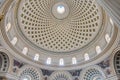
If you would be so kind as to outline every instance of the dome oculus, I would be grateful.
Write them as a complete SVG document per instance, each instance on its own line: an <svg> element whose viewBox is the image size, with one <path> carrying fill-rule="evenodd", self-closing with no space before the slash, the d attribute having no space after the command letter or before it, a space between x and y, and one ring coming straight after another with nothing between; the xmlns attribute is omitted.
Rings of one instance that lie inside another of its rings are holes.
<svg viewBox="0 0 120 80"><path fill-rule="evenodd" d="M61 5L57 7L57 11L59 14L63 14L65 11L65 7Z"/></svg>
<svg viewBox="0 0 120 80"><path fill-rule="evenodd" d="M54 5L52 8L52 12L53 16L59 20L62 20L68 17L69 15L69 11L70 13L69 8L67 4L62 2L59 2L55 4Z"/></svg>

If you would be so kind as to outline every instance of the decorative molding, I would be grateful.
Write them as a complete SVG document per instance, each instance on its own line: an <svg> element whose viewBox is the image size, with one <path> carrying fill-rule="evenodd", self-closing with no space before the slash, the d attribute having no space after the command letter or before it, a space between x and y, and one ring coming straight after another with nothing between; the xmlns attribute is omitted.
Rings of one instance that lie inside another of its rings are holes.
<svg viewBox="0 0 120 80"><path fill-rule="evenodd" d="M35 67L28 65L26 65L24 66L20 69L18 74L19 78L19 80L21 80L25 78L29 78L31 80L43 80L43 78L42 71L39 69Z"/></svg>
<svg viewBox="0 0 120 80"><path fill-rule="evenodd" d="M73 80L72 77L72 76L69 72L65 71L56 71L52 73L48 80Z"/></svg>
<svg viewBox="0 0 120 80"><path fill-rule="evenodd" d="M96 79L101 80L105 80L106 78L106 76L102 68L96 65L94 65L83 69L80 75L79 79L82 80L98 80Z"/></svg>

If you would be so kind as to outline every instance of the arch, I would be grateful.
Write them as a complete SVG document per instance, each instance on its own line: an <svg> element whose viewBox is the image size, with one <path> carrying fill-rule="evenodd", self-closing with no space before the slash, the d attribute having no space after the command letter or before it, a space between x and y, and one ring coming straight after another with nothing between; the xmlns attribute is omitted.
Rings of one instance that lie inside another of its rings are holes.
<svg viewBox="0 0 120 80"><path fill-rule="evenodd" d="M11 27L11 23L9 23L11 22L7 23L6 27L5 28L7 33L9 31Z"/></svg>
<svg viewBox="0 0 120 80"><path fill-rule="evenodd" d="M115 53L114 60L114 64L115 70L118 75L120 75L120 50L119 50Z"/></svg>
<svg viewBox="0 0 120 80"><path fill-rule="evenodd" d="M84 56L85 61L91 60L90 59L89 54L87 53L85 53Z"/></svg>
<svg viewBox="0 0 120 80"><path fill-rule="evenodd" d="M39 56L39 54L35 54L34 59L36 61L40 60L39 59L40 54Z"/></svg>
<svg viewBox="0 0 120 80"><path fill-rule="evenodd" d="M2 59L2 67L0 69L0 75L4 75L4 77L7 76L3 74L6 73L11 73L12 72L13 64L13 57L10 52L9 52L5 49L2 47L0 47L0 56L3 56L1 57ZM14 79L16 78L15 76Z"/></svg>
<svg viewBox="0 0 120 80"><path fill-rule="evenodd" d="M96 50L97 54L100 54L102 51L100 46L96 46Z"/></svg>
<svg viewBox="0 0 120 80"><path fill-rule="evenodd" d="M72 76L69 72L65 71L56 71L51 74L53 75L51 75L49 80L73 80L72 77Z"/></svg>
<svg viewBox="0 0 120 80"><path fill-rule="evenodd" d="M62 66L64 65L64 59L62 57L59 61L59 65Z"/></svg>
<svg viewBox="0 0 120 80"><path fill-rule="evenodd" d="M43 78L42 71L39 69L38 69L35 67L28 65L24 65L26 66L23 66L20 70L18 74L19 78L19 80L22 80L27 78L28 79L29 78L31 80L43 80Z"/></svg>
<svg viewBox="0 0 120 80"><path fill-rule="evenodd" d="M83 70L80 75L79 79L82 80L105 80L106 77L104 72L101 67L100 67L96 65L92 66L91 66L84 69Z"/></svg>
<svg viewBox="0 0 120 80"><path fill-rule="evenodd" d="M116 48L114 52L113 61L112 61L114 66L115 72L117 75L120 75L120 48L118 48L120 47Z"/></svg>
<svg viewBox="0 0 120 80"><path fill-rule="evenodd" d="M16 44L18 40L17 36L16 38L15 36L11 41L12 46L13 45L17 45Z"/></svg>
<svg viewBox="0 0 120 80"><path fill-rule="evenodd" d="M0 69L2 68L2 64L3 60L2 62L2 57L0 55Z"/></svg>
<svg viewBox="0 0 120 80"><path fill-rule="evenodd" d="M3 52L0 52L0 61L1 59L0 64L0 72L7 72L9 67L9 62L10 64L8 55Z"/></svg>
<svg viewBox="0 0 120 80"><path fill-rule="evenodd" d="M120 75L118 70L119 68L120 67L116 67L120 65L118 58L119 59L120 50L120 46L117 47L117 49L116 47L112 53L110 61L111 70L113 75Z"/></svg>
<svg viewBox="0 0 120 80"><path fill-rule="evenodd" d="M72 64L77 64L77 60L76 57L73 57L72 60Z"/></svg>
<svg viewBox="0 0 120 80"><path fill-rule="evenodd" d="M108 33L107 35L106 33L105 38L106 42L109 43L111 39Z"/></svg>
<svg viewBox="0 0 120 80"><path fill-rule="evenodd" d="M26 55L27 55L28 51L28 48L26 47L24 47L22 51L23 54Z"/></svg>
<svg viewBox="0 0 120 80"><path fill-rule="evenodd" d="M110 22L114 27L114 23L112 19L113 18L110 18Z"/></svg>
<svg viewBox="0 0 120 80"><path fill-rule="evenodd" d="M48 57L46 62L48 65L51 64L51 60L53 60L49 57Z"/></svg>

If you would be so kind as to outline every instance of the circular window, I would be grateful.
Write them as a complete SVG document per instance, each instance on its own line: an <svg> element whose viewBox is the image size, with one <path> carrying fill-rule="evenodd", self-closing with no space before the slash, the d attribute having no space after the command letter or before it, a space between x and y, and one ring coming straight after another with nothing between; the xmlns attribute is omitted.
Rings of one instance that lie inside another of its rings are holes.
<svg viewBox="0 0 120 80"><path fill-rule="evenodd" d="M61 14L65 13L65 7L61 5L57 7L57 11L60 15Z"/></svg>

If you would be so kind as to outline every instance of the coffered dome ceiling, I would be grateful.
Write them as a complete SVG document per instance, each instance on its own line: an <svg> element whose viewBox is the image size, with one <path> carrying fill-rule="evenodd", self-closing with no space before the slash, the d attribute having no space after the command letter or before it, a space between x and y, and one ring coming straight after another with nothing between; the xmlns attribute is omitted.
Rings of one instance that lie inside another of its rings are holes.
<svg viewBox="0 0 120 80"><path fill-rule="evenodd" d="M104 54L111 46L116 44L117 43L116 38L117 30L112 21L106 14L102 8L97 4L95 0L22 0L18 1L13 1L6 14L4 21L4 26L1 31L2 33L2 37L5 42L5 44L3 41L3 45L16 57L26 62L43 68L52 69L70 69L79 68L85 64L82 63L89 63L89 61L93 62L92 61L106 54ZM110 44L110 42L112 38L112 42Z"/></svg>
<svg viewBox="0 0 120 80"><path fill-rule="evenodd" d="M102 12L100 8L97 4L95 4L94 0L52 0L22 0L19 6L17 15L18 19L19 27L21 31L27 40L29 40L31 43L40 48L48 51L59 52L67 52L79 49L83 47L92 41L96 36L100 30L102 26Z"/></svg>

